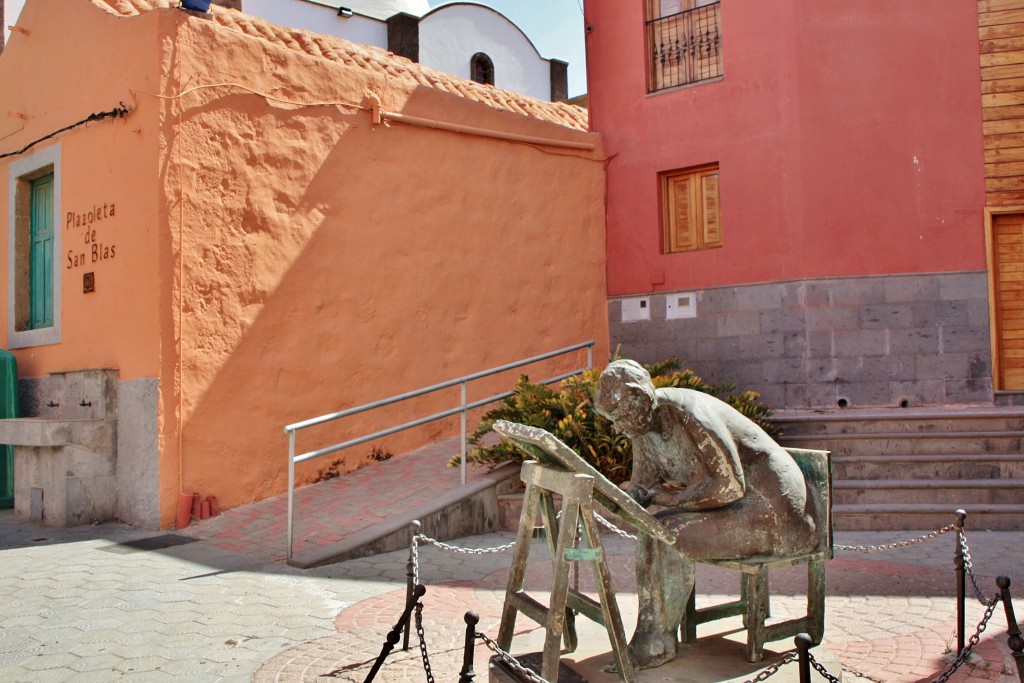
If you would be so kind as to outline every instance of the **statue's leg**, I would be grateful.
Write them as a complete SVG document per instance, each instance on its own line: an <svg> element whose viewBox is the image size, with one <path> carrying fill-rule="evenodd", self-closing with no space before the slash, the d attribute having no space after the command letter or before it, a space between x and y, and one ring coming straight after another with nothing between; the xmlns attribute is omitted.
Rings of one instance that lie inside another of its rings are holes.
<svg viewBox="0 0 1024 683"><path fill-rule="evenodd" d="M630 644L630 652L636 669L657 667L675 659L679 627L694 581L694 565L673 549L645 534L640 534L637 541L636 558L636 570L639 606L637 627Z"/></svg>

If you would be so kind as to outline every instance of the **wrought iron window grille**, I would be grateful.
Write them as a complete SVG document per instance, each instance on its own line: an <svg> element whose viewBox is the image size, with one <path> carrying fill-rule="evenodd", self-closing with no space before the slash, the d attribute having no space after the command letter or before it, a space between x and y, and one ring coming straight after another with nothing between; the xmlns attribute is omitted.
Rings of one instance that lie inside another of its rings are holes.
<svg viewBox="0 0 1024 683"><path fill-rule="evenodd" d="M649 64L649 91L654 92L665 89L714 79L722 76L722 68L720 16L720 1L667 16L652 19L647 22L649 46L651 57Z"/></svg>

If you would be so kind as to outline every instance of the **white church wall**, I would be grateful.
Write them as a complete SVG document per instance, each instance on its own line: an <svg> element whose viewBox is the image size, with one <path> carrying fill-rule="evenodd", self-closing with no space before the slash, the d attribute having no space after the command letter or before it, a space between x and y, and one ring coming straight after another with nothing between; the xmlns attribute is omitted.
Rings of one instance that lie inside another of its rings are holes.
<svg viewBox="0 0 1024 683"><path fill-rule="evenodd" d="M4 9L3 12L2 23L4 34L4 44L10 39L10 31L9 26L16 24L18 18L25 3L25 0L6 0L3 4Z"/></svg>
<svg viewBox="0 0 1024 683"><path fill-rule="evenodd" d="M245 13L258 17L275 24L340 37L355 43L387 48L388 44L387 26L385 22L355 14L349 17L338 16L336 8L303 1L259 0L243 0L242 8Z"/></svg>
<svg viewBox="0 0 1024 683"><path fill-rule="evenodd" d="M470 4L454 4L440 7L424 16L420 24L420 61L426 66L465 78L470 78L470 60L479 51L489 56L494 64L496 87L518 92L544 100L551 99L550 63L542 58L525 34L503 15L489 8Z"/></svg>

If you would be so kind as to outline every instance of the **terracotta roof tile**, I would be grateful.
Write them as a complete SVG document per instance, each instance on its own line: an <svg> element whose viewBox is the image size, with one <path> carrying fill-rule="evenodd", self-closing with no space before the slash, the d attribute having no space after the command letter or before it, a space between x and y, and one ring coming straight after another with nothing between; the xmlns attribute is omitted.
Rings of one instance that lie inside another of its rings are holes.
<svg viewBox="0 0 1024 683"><path fill-rule="evenodd" d="M555 123L581 131L588 130L587 110L576 106L539 100L523 95L480 84L430 69L377 47L357 44L342 39L310 32L279 27L263 20L215 5L210 7L215 21L224 28L316 57L419 84L508 111ZM170 0L89 0L95 5L113 14L121 16L134 16L156 9L166 9L179 4Z"/></svg>

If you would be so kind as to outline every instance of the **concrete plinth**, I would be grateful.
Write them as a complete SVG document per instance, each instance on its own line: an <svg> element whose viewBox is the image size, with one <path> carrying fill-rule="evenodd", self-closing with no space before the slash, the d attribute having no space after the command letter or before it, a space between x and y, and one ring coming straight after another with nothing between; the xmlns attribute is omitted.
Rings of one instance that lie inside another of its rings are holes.
<svg viewBox="0 0 1024 683"><path fill-rule="evenodd" d="M766 645L763 662L747 663L745 656L745 635L739 616L703 625L698 632L698 640L692 644L680 643L676 660L660 667L637 672L636 683L741 683L755 677L766 668L781 661L786 652L796 648L791 638ZM563 653L561 662L579 677L591 683L616 683L620 680L618 674L605 672L604 668L613 662L608 639L603 627L579 616L576 621L579 638L579 649L573 653ZM517 635L511 649L513 656L543 650L544 630L538 629L533 632ZM835 679L842 680L841 660L823 646L811 648L811 654ZM769 679L774 683L797 683L799 679L798 663L794 662L783 667ZM491 683L518 683L500 668L491 665L488 669ZM635 600L619 600L625 623L635 623ZM811 682L818 683L827 680L812 667ZM565 683L578 679L565 678ZM521 615L524 624L530 621Z"/></svg>

